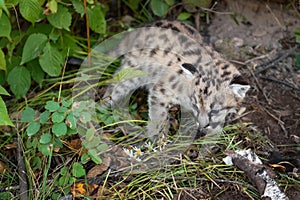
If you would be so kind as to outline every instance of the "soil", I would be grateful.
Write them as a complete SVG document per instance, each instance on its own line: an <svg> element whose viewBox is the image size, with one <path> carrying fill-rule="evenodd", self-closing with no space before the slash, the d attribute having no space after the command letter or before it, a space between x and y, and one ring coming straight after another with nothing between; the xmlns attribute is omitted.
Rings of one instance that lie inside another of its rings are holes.
<svg viewBox="0 0 300 200"><path fill-rule="evenodd" d="M244 104L246 108L241 121L252 123L251 127L269 138L274 143L274 149L283 152L289 150L299 152L300 134L300 70L296 70L295 54L300 53L300 48L292 48L296 45L294 37L294 30L300 27L300 20L299 5L253 0L246 1L227 0L223 1L218 1L212 18L211 23L207 29L207 33L210 37L210 41L215 47L219 51L239 67L243 75L251 85L251 91L249 92ZM293 188L286 191L287 196L291 199L299 199L300 188ZM226 193L218 197L218 199L241 199L240 194ZM262 70L266 65L266 63L271 63L269 68ZM297 158L300 162L299 153Z"/></svg>

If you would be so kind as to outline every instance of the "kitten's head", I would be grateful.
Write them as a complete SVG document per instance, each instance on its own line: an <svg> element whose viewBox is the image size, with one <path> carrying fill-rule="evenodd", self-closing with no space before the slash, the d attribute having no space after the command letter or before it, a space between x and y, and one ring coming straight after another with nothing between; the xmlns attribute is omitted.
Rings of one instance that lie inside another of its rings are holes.
<svg viewBox="0 0 300 200"><path fill-rule="evenodd" d="M191 103L190 107L196 119L198 125L201 130L206 130L207 133L211 133L220 131L223 127L225 120L226 116L230 113L234 113L238 105L244 98L246 94L250 87L247 83L243 81L240 75L234 66L227 64L223 67L219 66L218 70L206 69L202 71L209 73L209 75L205 74L201 74L193 65L189 64L183 64L182 67L185 73L187 78L192 79L194 87L191 98Z"/></svg>

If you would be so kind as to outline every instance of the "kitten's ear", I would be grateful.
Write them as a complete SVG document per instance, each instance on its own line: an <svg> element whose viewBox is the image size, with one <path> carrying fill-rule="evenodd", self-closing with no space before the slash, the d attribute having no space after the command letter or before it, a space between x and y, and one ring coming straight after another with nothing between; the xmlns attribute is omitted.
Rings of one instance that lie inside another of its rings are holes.
<svg viewBox="0 0 300 200"><path fill-rule="evenodd" d="M192 79L194 78L194 75L197 71L198 70L194 67L195 66L189 63L183 63L181 66L182 71L183 69L184 75L187 77L185 78Z"/></svg>
<svg viewBox="0 0 300 200"><path fill-rule="evenodd" d="M229 86L229 87L232 91L235 96L242 99L244 98L247 92L250 88L250 86L243 80L241 76L236 76L238 77L234 77Z"/></svg>

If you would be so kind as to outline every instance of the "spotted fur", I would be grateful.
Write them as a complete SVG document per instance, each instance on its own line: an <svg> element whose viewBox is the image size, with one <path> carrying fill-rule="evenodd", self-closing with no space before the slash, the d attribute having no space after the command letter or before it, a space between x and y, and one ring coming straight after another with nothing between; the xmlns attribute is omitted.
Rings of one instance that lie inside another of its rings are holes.
<svg viewBox="0 0 300 200"><path fill-rule="evenodd" d="M167 134L169 125L168 118L168 111L174 105L178 105L192 113L196 120L195 120L200 129L206 129L208 133L219 131L222 127L227 114L234 111L239 102L244 98L246 93L250 87L239 82L240 74L236 67L222 57L219 53L215 51L208 45L204 43L200 34L193 27L178 21L171 21L161 20L147 26L125 34L124 38L113 51L109 52L111 56L119 57L123 56L121 67L116 73L123 69L128 68L144 71L145 75L126 80L122 80L117 84L113 84L108 87L105 97L111 96L110 106L115 106L125 98L131 92L141 87L146 87L149 91L148 103L149 105L149 115L150 121L147 127L147 134L150 139L155 139L163 134Z"/></svg>

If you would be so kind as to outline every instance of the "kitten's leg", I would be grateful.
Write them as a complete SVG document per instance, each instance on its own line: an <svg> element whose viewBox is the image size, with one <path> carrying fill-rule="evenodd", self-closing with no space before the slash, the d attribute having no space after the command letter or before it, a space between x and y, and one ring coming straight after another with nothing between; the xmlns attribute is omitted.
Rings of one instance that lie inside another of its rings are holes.
<svg viewBox="0 0 300 200"><path fill-rule="evenodd" d="M169 112L170 102L168 102L169 97L164 94L160 92L162 87L158 87L159 84L154 87L153 88L150 92L148 100L149 108L149 120L147 128L147 136L153 141L157 141L163 135L167 136L169 128L169 118L168 120L169 115L168 110Z"/></svg>

